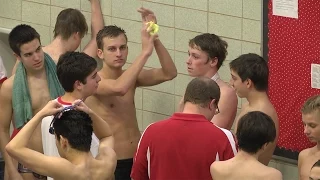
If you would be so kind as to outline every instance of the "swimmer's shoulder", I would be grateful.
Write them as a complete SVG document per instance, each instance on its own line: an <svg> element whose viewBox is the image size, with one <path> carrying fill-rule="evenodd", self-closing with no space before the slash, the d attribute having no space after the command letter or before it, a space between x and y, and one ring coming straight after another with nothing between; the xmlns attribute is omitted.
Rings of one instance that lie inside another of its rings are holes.
<svg viewBox="0 0 320 180"><path fill-rule="evenodd" d="M265 177L261 178L263 179L270 180L282 180L282 173L278 170L271 167L264 167L266 168L265 173Z"/></svg>
<svg viewBox="0 0 320 180"><path fill-rule="evenodd" d="M1 87L1 94L7 95L12 94L13 87L14 77L16 75L12 75L11 77L4 81Z"/></svg>
<svg viewBox="0 0 320 180"><path fill-rule="evenodd" d="M228 175L230 171L229 160L225 161L216 161L212 163L210 167L210 171L211 175L217 178L218 179L222 179Z"/></svg>

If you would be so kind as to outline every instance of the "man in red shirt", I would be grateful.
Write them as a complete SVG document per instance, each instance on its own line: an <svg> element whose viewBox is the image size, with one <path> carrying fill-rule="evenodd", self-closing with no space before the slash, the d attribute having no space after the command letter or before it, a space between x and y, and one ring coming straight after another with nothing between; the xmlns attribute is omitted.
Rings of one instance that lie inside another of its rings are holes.
<svg viewBox="0 0 320 180"><path fill-rule="evenodd" d="M134 161L131 174L131 179L138 180L150 179L154 180L157 179L161 180L166 179L192 179L211 180L210 169L210 165L215 161L231 159L236 154L236 148L230 141L234 142L232 134L227 133L211 123L210 121L215 114L219 113L218 103L220 98L220 89L216 82L206 77L194 78L188 85L184 97L184 107L182 113L176 113L168 119L157 122L152 124L147 127L140 140Z"/></svg>

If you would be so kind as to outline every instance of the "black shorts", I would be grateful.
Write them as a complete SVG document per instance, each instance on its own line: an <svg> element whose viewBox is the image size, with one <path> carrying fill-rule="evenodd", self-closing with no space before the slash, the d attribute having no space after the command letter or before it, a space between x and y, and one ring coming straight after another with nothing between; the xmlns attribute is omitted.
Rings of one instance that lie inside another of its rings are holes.
<svg viewBox="0 0 320 180"><path fill-rule="evenodd" d="M4 180L4 173L5 165L4 161L0 161L0 180Z"/></svg>
<svg viewBox="0 0 320 180"><path fill-rule="evenodd" d="M133 158L128 159L118 160L117 163L116 169L114 175L115 173L115 180L131 180L130 176L133 163Z"/></svg>

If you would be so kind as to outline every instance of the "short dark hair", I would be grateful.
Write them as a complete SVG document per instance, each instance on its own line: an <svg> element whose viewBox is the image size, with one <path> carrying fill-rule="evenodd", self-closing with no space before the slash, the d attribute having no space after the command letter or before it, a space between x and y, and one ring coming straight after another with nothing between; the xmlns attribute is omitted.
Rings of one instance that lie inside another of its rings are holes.
<svg viewBox="0 0 320 180"><path fill-rule="evenodd" d="M315 167L320 167L320 160L317 161L317 162L313 164L312 168Z"/></svg>
<svg viewBox="0 0 320 180"><path fill-rule="evenodd" d="M265 143L273 142L275 140L276 136L276 131L275 124L271 118L271 117L262 112L258 111L251 111L253 112L249 112L240 118L238 122L236 135L237 137L239 149L240 149L248 153L253 154L257 153L262 147Z"/></svg>
<svg viewBox="0 0 320 180"><path fill-rule="evenodd" d="M67 139L71 147L77 150L85 152L89 152L90 150L92 138L92 134L93 130L92 121L89 115L84 112L75 110L70 110L63 113L62 116L53 123L54 131L58 140L60 140L60 135Z"/></svg>
<svg viewBox="0 0 320 180"><path fill-rule="evenodd" d="M41 45L40 37L39 33L32 27L29 25L23 24L19 24L21 25L18 25L14 28L13 28L9 34L9 39L8 37L9 44L14 53L20 56L21 51L20 48L22 45L30 42L34 40L34 39L38 39Z"/></svg>
<svg viewBox="0 0 320 180"><path fill-rule="evenodd" d="M202 107L206 107L214 98L215 100L216 105L218 104L220 97L220 89L216 82L209 78L203 77L197 77L199 78L194 78L187 86L186 91L184 97L184 103L189 102L198 105Z"/></svg>
<svg viewBox="0 0 320 180"><path fill-rule="evenodd" d="M248 79L249 79L253 82L254 86L257 91L266 91L268 88L268 83L269 71L267 62L260 56L256 54L252 53L247 53L249 54L244 54L239 56L239 57L234 60L230 62L230 69L238 74L242 81L242 82Z"/></svg>
<svg viewBox="0 0 320 180"><path fill-rule="evenodd" d="M65 54L61 55L58 61L57 68L57 76L60 82L60 83L66 92L73 92L74 90L74 84L77 80L83 83L84 84L86 84L86 79L97 67L97 62L95 59L88 55L82 52L66 52Z"/></svg>
<svg viewBox="0 0 320 180"><path fill-rule="evenodd" d="M65 40L69 38L73 33L79 32L81 37L83 37L88 31L88 26L86 22L86 20L84 16L79 10L70 8L68 8L63 10L57 15L56 22L54 30L54 38L55 38L59 35Z"/></svg>
<svg viewBox="0 0 320 180"><path fill-rule="evenodd" d="M216 57L218 59L217 68L219 69L222 65L228 53L227 51L228 43L220 38L220 37L214 34L206 33L205 33L195 37L189 41L189 46L203 51L207 53L209 58L208 60Z"/></svg>
<svg viewBox="0 0 320 180"><path fill-rule="evenodd" d="M103 49L103 39L106 37L117 37L122 34L124 34L126 41L128 40L126 34L125 30L115 25L108 25L110 26L106 26L98 32L96 39L98 49Z"/></svg>

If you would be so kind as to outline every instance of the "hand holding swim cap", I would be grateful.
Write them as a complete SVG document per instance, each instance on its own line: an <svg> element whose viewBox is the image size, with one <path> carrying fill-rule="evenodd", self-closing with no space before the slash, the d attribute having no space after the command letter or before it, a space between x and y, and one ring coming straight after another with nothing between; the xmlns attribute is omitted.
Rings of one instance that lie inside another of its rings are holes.
<svg viewBox="0 0 320 180"><path fill-rule="evenodd" d="M79 110L84 112L90 115L92 112L92 110L88 107L87 106L83 101L84 100L79 99L77 101L76 99L73 103L73 107L74 106L76 110Z"/></svg>
<svg viewBox="0 0 320 180"><path fill-rule="evenodd" d="M153 11L150 10L142 7L139 10L138 8L138 12L141 13L142 21L144 23L148 26L147 30L150 34L151 35L156 35L159 30L159 25L158 27L156 17L153 12Z"/></svg>
<svg viewBox="0 0 320 180"><path fill-rule="evenodd" d="M40 116L48 116L53 115L63 110L63 106L58 102L54 100L52 100L48 102L43 109L41 109L38 113L42 115Z"/></svg>
<svg viewBox="0 0 320 180"><path fill-rule="evenodd" d="M150 35L154 35L158 33L159 29L159 26L155 23L152 21L148 21L150 22L147 22L148 27L147 30L150 34Z"/></svg>

